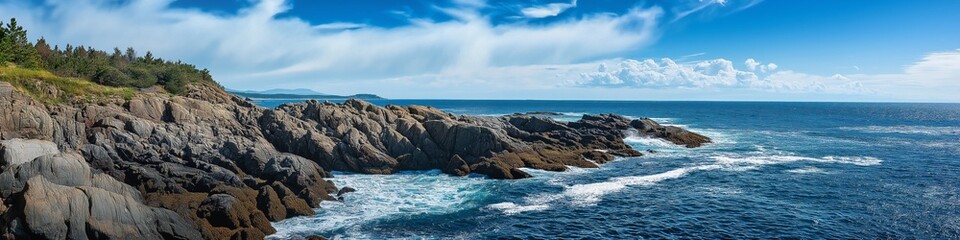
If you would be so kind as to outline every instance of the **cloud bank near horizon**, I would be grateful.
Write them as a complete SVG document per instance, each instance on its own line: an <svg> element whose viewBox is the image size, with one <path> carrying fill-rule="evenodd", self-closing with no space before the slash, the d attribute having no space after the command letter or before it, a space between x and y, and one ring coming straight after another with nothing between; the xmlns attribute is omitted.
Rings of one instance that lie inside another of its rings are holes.
<svg viewBox="0 0 960 240"><path fill-rule="evenodd" d="M960 50L934 53L894 74L817 75L791 71L788 66L760 62L752 58L736 62L721 58L688 62L684 58L630 59L623 55L654 45L666 26L695 14L715 15L721 12L736 12L758 4L761 0L737 1L677 1L673 4L637 6L617 12L576 13L577 1L547 3L540 5L494 5L482 0L453 0L431 6L445 18L432 18L404 13L406 24L390 28L344 21L314 24L296 17L278 17L295 6L284 0L254 0L250 6L233 13L217 13L170 7L172 0L141 0L126 2L99 0L49 0L42 3L20 0L0 2L0 15L17 17L31 32L31 38L42 36L62 46L67 43L87 45L102 49L131 46L168 59L178 58L211 70L217 80L230 88L249 89L284 87L309 87L333 93L375 92L389 97L414 98L557 98L604 99L619 98L636 99L636 95L658 98L654 90L671 97L676 92L704 92L733 90L743 96L754 96L759 91L775 97L782 92L866 96L870 99L960 101L960 97L949 94L929 94L922 91L933 87L960 90L956 83L960 75ZM518 16L512 20L494 19L496 14Z"/></svg>

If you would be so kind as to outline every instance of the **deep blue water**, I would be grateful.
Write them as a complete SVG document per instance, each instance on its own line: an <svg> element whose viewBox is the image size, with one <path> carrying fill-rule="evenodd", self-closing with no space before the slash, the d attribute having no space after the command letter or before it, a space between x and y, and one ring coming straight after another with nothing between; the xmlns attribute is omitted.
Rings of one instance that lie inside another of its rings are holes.
<svg viewBox="0 0 960 240"><path fill-rule="evenodd" d="M758 238L960 239L960 104L696 102L527 101L419 100L382 100L374 104L427 105L460 114L495 115L533 111L551 111L568 113L559 120L575 120L582 113L615 113L633 117L650 117L664 123L683 126L711 137L717 142L698 149L681 148L655 139L632 137L626 140L637 149L656 149L658 153L636 158L624 158L595 169L574 169L560 173L529 170L536 177L522 180L490 180L477 176L459 178L446 176L436 171L403 173L389 176L335 173L337 186L350 186L359 190L346 196L346 202L326 202L315 217L301 217L278 222L276 238L293 238L313 234L352 239L414 238L418 239L479 238L609 238L620 239L653 238ZM260 105L273 107L284 101L261 101Z"/></svg>

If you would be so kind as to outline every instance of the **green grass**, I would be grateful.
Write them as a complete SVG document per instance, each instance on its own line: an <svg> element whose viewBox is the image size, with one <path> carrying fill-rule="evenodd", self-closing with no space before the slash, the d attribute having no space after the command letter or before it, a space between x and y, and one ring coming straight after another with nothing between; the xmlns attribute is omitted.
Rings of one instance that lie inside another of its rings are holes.
<svg viewBox="0 0 960 240"><path fill-rule="evenodd" d="M139 91L131 88L126 88L103 86L87 80L81 79L56 76L48 71L22 68L7 64L4 64L0 66L0 81L8 82L18 89L27 93L37 100L49 104L57 104L68 102L101 103L120 98L128 100ZM50 94L51 87L55 87L59 93L55 95Z"/></svg>

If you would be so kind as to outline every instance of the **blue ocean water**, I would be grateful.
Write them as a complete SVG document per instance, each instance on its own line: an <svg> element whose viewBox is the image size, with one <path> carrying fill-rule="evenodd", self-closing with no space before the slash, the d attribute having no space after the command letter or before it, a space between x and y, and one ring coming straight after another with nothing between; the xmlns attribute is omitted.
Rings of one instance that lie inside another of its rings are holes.
<svg viewBox="0 0 960 240"><path fill-rule="evenodd" d="M339 186L352 186L359 191L346 195L346 202L325 202L316 216L295 218L273 223L279 232L270 238L297 238L314 234L349 239L412 238L416 239L483 238L612 238L616 239L661 238L845 238L870 239L883 238L960 239L960 104L860 103L678 102L546 101L414 100L381 100L374 104L428 105L459 114L496 115L534 111L566 112L559 120L576 120L583 113L615 113L633 117L650 117L667 124L682 126L712 137L717 142L695 150L679 147L654 139L631 137L625 140L637 149L655 149L657 153L614 161L596 169L572 169L566 172L528 171L536 177L519 180L488 180L481 176L449 177L437 171L409 172L392 175L367 175L336 172L333 181ZM272 107L286 101L258 101L260 105Z"/></svg>

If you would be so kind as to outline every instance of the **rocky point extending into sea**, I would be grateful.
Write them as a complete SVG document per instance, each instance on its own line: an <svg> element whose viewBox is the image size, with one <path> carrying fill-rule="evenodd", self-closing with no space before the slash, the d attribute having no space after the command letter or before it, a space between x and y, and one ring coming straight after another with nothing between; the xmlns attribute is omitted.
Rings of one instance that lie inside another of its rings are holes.
<svg viewBox="0 0 960 240"><path fill-rule="evenodd" d="M141 91L129 99L119 98L97 103L70 101L54 104L41 102L5 82L0 82L0 198L0 234L7 239L92 239L109 238L142 239L258 239L275 232L270 222L292 217L314 214L321 201L336 200L339 194L349 194L350 188L339 188L323 178L333 177L328 171L347 171L374 174L390 174L405 170L439 169L451 175L483 174L494 179L514 179L530 177L521 167L563 172L568 166L591 167L622 157L643 155L622 141L630 131L693 148L709 142L710 138L672 126L662 126L649 119L629 119L613 114L585 115L577 122L561 122L534 114L517 114L499 117L458 116L427 106L378 106L356 99L337 104L314 101L283 105L274 109L258 107L217 87L204 84L190 85L183 96ZM58 94L54 86L39 86L52 95Z"/></svg>

